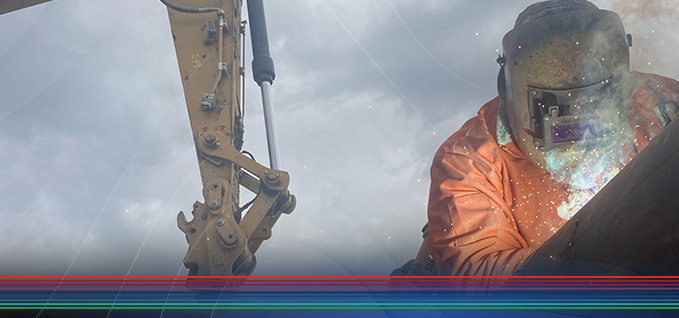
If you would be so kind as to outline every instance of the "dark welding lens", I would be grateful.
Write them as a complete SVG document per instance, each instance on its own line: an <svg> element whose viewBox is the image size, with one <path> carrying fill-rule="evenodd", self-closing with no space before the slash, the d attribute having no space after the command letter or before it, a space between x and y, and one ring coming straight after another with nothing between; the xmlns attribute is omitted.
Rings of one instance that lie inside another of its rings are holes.
<svg viewBox="0 0 679 318"><path fill-rule="evenodd" d="M586 139L601 138L614 131L608 123L616 121L615 115L619 97L612 88L611 79L606 79L597 83L583 87L555 90L528 86L528 102L530 118L530 128L528 132L533 138L533 145L542 151L550 151L557 143L572 142Z"/></svg>
<svg viewBox="0 0 679 318"><path fill-rule="evenodd" d="M608 134L610 134L610 129L602 125L591 123L571 123L569 124L556 124L551 127L551 135L552 143L556 143L581 140L586 139L600 138L604 137Z"/></svg>

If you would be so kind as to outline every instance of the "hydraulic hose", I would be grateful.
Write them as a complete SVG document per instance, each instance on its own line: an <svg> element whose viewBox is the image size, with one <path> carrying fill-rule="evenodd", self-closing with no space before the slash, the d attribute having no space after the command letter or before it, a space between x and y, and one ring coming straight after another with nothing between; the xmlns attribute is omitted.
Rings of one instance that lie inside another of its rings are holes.
<svg viewBox="0 0 679 318"><path fill-rule="evenodd" d="M212 7L193 9L189 8L185 8L174 5L170 3L166 0L160 0L162 3L173 10L185 13L201 13L214 12L216 11L220 13L220 14L224 14L224 11L220 8Z"/></svg>
<svg viewBox="0 0 679 318"><path fill-rule="evenodd" d="M218 68L219 70L215 81L212 87L211 94L215 94L220 81L222 77L224 71L226 71L227 70L220 68L223 63L223 39L224 27L225 27L224 23L220 22L219 24L218 45Z"/></svg>

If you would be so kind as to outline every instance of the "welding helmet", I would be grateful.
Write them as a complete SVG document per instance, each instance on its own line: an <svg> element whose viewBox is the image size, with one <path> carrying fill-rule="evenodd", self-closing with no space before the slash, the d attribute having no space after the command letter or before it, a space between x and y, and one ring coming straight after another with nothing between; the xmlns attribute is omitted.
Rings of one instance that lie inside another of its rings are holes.
<svg viewBox="0 0 679 318"><path fill-rule="evenodd" d="M498 89L501 99L501 118L510 128L513 139L532 163L544 168L546 152L566 151L589 140L606 138L619 131L622 122L626 123L624 107L628 102L630 94L624 83L629 76L631 36L626 34L619 16L614 12L598 9L595 5L583 0L543 1L532 5L520 14L513 29L503 37L503 55L498 58L501 69L498 78Z"/></svg>

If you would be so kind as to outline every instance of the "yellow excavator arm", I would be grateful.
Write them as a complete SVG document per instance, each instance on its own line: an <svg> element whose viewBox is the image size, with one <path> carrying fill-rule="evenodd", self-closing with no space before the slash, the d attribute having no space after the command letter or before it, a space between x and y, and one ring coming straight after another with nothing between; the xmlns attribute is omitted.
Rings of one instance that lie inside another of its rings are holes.
<svg viewBox="0 0 679 318"><path fill-rule="evenodd" d="M271 238L272 228L282 213L290 214L295 206L295 197L288 192L289 177L287 172L266 167L258 163L241 148L243 144L244 89L245 67L241 63L246 22L241 18L242 0L161 0L168 8L168 13L201 174L204 202L195 202L191 212L194 218L189 222L181 211L177 218L178 226L185 233L189 246L184 262L190 275L214 276L250 275L256 266L255 253L263 241ZM260 12L256 22L260 27L252 32L259 42L253 41L256 61L259 53L259 64L253 62L255 80L262 88L271 166L278 168L277 150L268 96L268 87L274 81L273 62L268 55L268 45L262 0L250 0L251 11ZM0 0L0 15L48 1L45 0ZM240 186L256 195L254 199L240 206Z"/></svg>
<svg viewBox="0 0 679 318"><path fill-rule="evenodd" d="M291 213L295 206L295 199L288 191L289 177L287 172L268 168L256 162L241 151L243 140L243 108L241 87L245 67L241 64L245 22L241 17L242 0L161 0L168 8L168 13L200 168L203 187L204 202L195 202L192 211L193 219L188 222L183 212L179 213L177 221L180 229L185 233L189 246L184 262L190 270L189 275L214 276L249 275L257 264L254 254L263 241L270 238L273 226L282 213ZM240 186L256 194L255 198L243 206L239 206Z"/></svg>

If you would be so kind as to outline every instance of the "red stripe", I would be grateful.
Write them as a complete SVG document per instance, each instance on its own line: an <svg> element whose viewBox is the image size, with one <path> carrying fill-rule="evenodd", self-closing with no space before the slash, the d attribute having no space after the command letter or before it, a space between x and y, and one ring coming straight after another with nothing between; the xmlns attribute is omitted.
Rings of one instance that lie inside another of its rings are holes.
<svg viewBox="0 0 679 318"><path fill-rule="evenodd" d="M608 278L631 279L670 278L679 279L679 276L0 276L0 279L26 278L30 279L35 278L53 278L57 279L66 278L98 278L102 279L115 278L127 279L134 278L141 278L154 279L161 278L176 279L180 278L187 279L201 278L210 279L219 279L217 278L230 279L236 278L249 279L265 278L272 279L282 278L299 279L315 278L336 279L357 279L361 278L388 279L398 278L403 279L411 279L414 277L421 279L425 278L436 279L440 279L444 277L451 279L495 279L499 278L514 279L554 278L563 279L587 279L596 278L603 279Z"/></svg>
<svg viewBox="0 0 679 318"><path fill-rule="evenodd" d="M216 280L212 279L208 280L193 279L185 280L140 280L132 279L122 280L118 279L100 280L53 279L18 279L14 280L10 279L0 280L0 283L74 283L114 283L118 282L139 283L213 283L218 284L227 282L232 283L334 283L352 282L361 283L382 283L387 282L420 283L444 283L448 282L467 283L679 283L679 280L653 280L649 279L639 280L584 280L580 279L576 280L532 280L528 281L524 280L460 280L442 279L436 280L414 279L365 280L265 280L240 280L232 279Z"/></svg>

